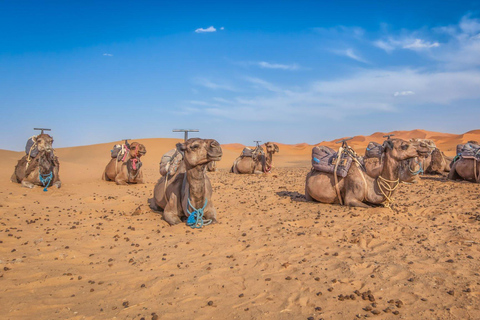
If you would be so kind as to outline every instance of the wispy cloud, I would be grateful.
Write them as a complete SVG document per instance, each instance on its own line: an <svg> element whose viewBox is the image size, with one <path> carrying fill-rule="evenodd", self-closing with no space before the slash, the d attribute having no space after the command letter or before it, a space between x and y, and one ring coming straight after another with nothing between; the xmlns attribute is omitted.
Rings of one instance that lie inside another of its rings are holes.
<svg viewBox="0 0 480 320"><path fill-rule="evenodd" d="M348 57L359 62L366 63L368 64L369 62L358 55L356 54L352 48L347 48L349 49L341 50L333 50L333 52L339 55Z"/></svg>
<svg viewBox="0 0 480 320"><path fill-rule="evenodd" d="M399 96L406 96L415 94L415 92L411 91L398 91L396 92L392 95L396 97Z"/></svg>
<svg viewBox="0 0 480 320"><path fill-rule="evenodd" d="M411 50L425 49L438 47L441 45L437 42L430 42L420 39L415 39L413 42L405 44L403 46L404 49L413 49Z"/></svg>
<svg viewBox="0 0 480 320"><path fill-rule="evenodd" d="M208 33L215 32L218 30L215 27L211 26L207 28L199 28L194 31L197 33ZM223 30L223 28L220 29Z"/></svg>
<svg viewBox="0 0 480 320"><path fill-rule="evenodd" d="M377 40L373 42L373 45L390 53L391 52L396 49L406 49L419 51L422 50L439 47L440 43L436 41L432 42L417 38L400 38L388 37L387 39Z"/></svg>
<svg viewBox="0 0 480 320"><path fill-rule="evenodd" d="M272 69L292 70L298 70L299 68L300 67L296 64L292 64L288 65L285 64L271 63L263 61L259 62L254 63L261 67L261 68Z"/></svg>
<svg viewBox="0 0 480 320"><path fill-rule="evenodd" d="M211 89L216 90L220 90L237 91L234 87L228 84L221 84L213 82L210 80L206 78L195 78L194 81L195 84Z"/></svg>
<svg viewBox="0 0 480 320"><path fill-rule="evenodd" d="M103 56L113 57L112 56L114 55L109 53L104 53Z"/></svg>

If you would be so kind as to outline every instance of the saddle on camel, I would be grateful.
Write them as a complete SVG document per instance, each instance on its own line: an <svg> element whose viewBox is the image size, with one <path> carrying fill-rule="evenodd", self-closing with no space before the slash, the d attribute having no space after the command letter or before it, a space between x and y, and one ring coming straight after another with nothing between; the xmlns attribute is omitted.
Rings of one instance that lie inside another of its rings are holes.
<svg viewBox="0 0 480 320"><path fill-rule="evenodd" d="M144 183L142 165L140 158L146 154L146 149L144 145L137 142L129 143L127 138L124 144L116 144L111 151L111 159L107 165L102 176L102 179L108 181L114 181L119 185L126 185L130 183Z"/></svg>
<svg viewBox="0 0 480 320"><path fill-rule="evenodd" d="M253 149L246 147L242 150L242 154L235 160L230 171L231 173L242 174L252 174L271 173L273 166L273 155L277 152L279 152L279 147L275 143L269 142L265 143L266 153L260 145L260 141L255 141L257 146Z"/></svg>
<svg viewBox="0 0 480 320"><path fill-rule="evenodd" d="M27 153L18 161L11 179L12 182L21 183L22 186L32 188L37 185L42 186L44 191L48 191L48 188L52 186L59 188L61 187L61 182L59 178L59 163L58 158L55 154L52 146L53 142L53 138L49 135L44 133L44 131L51 131L51 129L41 128L33 128L42 132L39 135L33 136L27 141L25 152Z"/></svg>
<svg viewBox="0 0 480 320"><path fill-rule="evenodd" d="M480 146L477 141L469 141L465 144L461 144L457 145L457 154L453 160L450 165L451 169L448 176L449 180L455 180L459 179L473 182L480 183Z"/></svg>
<svg viewBox="0 0 480 320"><path fill-rule="evenodd" d="M342 144L337 153L331 148L322 146L314 147L312 151L312 170L306 175L305 194L307 201L315 200L324 203L338 203L349 206L368 208L370 204L382 204L389 208L393 201L393 195L400 182L400 161L426 154L429 150L426 144L422 143L416 144L399 139L390 139L385 141L383 145L383 164L377 177L373 177L368 174L360 158L347 143L348 139L337 141Z"/></svg>

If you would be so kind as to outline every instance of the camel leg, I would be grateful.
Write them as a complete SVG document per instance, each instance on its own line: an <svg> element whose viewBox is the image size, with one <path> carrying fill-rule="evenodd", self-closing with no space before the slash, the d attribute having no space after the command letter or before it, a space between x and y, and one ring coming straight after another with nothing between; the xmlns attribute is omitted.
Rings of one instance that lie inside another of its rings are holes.
<svg viewBox="0 0 480 320"><path fill-rule="evenodd" d="M176 194L172 193L168 202L164 210L163 215L164 219L171 225L175 225L181 223L181 218L180 220L181 212L181 205L178 200Z"/></svg>
<svg viewBox="0 0 480 320"><path fill-rule="evenodd" d="M310 195L307 189L307 184L305 184L305 195L306 201L309 201L307 202L313 201L313 199Z"/></svg>
<svg viewBox="0 0 480 320"><path fill-rule="evenodd" d="M345 205L347 206L354 207L369 208L372 207L362 202L357 199L349 199L347 196L345 199Z"/></svg>
<svg viewBox="0 0 480 320"><path fill-rule="evenodd" d="M110 181L110 180L107 175L106 171L105 169L102 175L102 180L106 181Z"/></svg>
<svg viewBox="0 0 480 320"><path fill-rule="evenodd" d="M136 179L136 182L139 184L144 184L145 182L143 176L143 172L140 172Z"/></svg>
<svg viewBox="0 0 480 320"><path fill-rule="evenodd" d="M116 175L115 180L116 184L119 185L127 185L127 178L123 171L123 170Z"/></svg>
<svg viewBox="0 0 480 320"><path fill-rule="evenodd" d="M212 205L208 205L206 209L204 215L204 219L211 219L213 224L217 222L216 215L216 210L214 206Z"/></svg>
<svg viewBox="0 0 480 320"><path fill-rule="evenodd" d="M32 183L28 181L24 180L22 180L21 184L23 187L30 188L30 189L35 187L36 186Z"/></svg>
<svg viewBox="0 0 480 320"><path fill-rule="evenodd" d="M448 175L448 179L451 180L458 180L462 178L457 174L456 169L456 163L454 163Z"/></svg>

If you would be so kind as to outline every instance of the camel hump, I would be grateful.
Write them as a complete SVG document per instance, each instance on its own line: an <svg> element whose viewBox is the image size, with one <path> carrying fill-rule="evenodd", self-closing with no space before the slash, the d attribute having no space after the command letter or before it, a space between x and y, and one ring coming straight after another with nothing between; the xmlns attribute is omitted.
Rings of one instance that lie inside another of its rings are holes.
<svg viewBox="0 0 480 320"><path fill-rule="evenodd" d="M458 155L464 158L480 158L480 145L469 142L465 144L461 144L457 145L457 155Z"/></svg>
<svg viewBox="0 0 480 320"><path fill-rule="evenodd" d="M160 163L160 173L163 177L164 176L168 174L170 175L174 175L177 171L183 159L183 156L176 148L169 151L162 156Z"/></svg>
<svg viewBox="0 0 480 320"><path fill-rule="evenodd" d="M324 146L317 146L312 149L312 165L314 169L321 172L330 173L334 173L337 161L339 161L337 169L337 174L342 177L346 176L351 165L353 159L347 153L342 153L339 160L338 153L332 149L328 147Z"/></svg>

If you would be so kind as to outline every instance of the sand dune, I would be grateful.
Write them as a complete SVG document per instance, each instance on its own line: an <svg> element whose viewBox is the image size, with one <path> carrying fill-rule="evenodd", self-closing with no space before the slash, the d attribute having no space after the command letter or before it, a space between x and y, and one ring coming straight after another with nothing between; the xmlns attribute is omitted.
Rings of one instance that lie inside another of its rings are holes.
<svg viewBox="0 0 480 320"><path fill-rule="evenodd" d="M275 158L275 173L267 175L232 175L227 170L244 146L239 144L223 145L224 159L219 163L220 171L209 174L215 191L213 200L217 207L219 223L194 231L183 224L171 227L159 215L148 208L147 201L159 176L158 163L165 152L173 148L178 139L142 139L148 150L143 159L146 185L120 186L99 180L114 142L89 146L56 149L61 165L62 188L43 192L42 188L26 189L9 181L14 166L23 153L0 150L0 319L281 319L353 319L371 317L382 319L480 319L480 210L479 184L447 181L443 176L423 176L419 185L401 185L393 209L381 208L358 209L308 202L304 198L304 179L310 168L311 145L302 143L294 145L279 144L280 152ZM433 139L441 149L452 155L457 143L480 139L480 129L460 135L415 130L393 134L404 139L415 137ZM384 133L375 133L369 136L358 136L350 142L361 154L369 141L382 142ZM321 144L338 147L334 140Z"/></svg>

